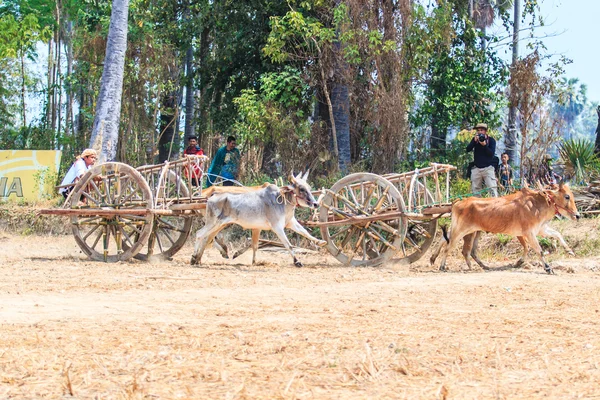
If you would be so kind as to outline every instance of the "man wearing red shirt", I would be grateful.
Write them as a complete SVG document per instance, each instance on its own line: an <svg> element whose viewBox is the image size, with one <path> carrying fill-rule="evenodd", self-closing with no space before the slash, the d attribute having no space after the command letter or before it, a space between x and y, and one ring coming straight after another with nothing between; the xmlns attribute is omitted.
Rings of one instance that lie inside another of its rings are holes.
<svg viewBox="0 0 600 400"><path fill-rule="evenodd" d="M188 138L188 147L184 151L184 155L194 155L199 156L204 155L203 149L198 146L197 141L197 137L192 136ZM195 162L192 167L192 171L191 177L189 171L186 170L186 174L191 180L193 186L198 186L201 184L202 172L200 164Z"/></svg>

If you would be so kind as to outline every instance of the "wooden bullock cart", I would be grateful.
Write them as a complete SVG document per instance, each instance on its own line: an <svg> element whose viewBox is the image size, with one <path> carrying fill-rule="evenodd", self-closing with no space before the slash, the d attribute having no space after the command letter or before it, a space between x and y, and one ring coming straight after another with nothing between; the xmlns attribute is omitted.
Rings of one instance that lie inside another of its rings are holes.
<svg viewBox="0 0 600 400"><path fill-rule="evenodd" d="M91 168L76 184L62 209L45 209L40 213L69 216L75 240L84 253L94 260L113 262L135 258L146 261L154 257L169 258L182 248L188 239L192 226L192 219L207 206L200 186L194 186L187 177L198 163L202 170L208 158L188 156L177 161L135 168L123 163L109 162ZM395 256L409 263L418 260L433 242L437 227L437 217L449 211L449 207L439 205L449 202L449 188L450 172L457 168L450 165L432 163L429 167L401 174L378 175L367 173L359 173L346 176L327 190L321 200L318 221L301 221L308 227L319 228L323 239L327 241L327 250L341 262L357 266L376 266Z"/></svg>

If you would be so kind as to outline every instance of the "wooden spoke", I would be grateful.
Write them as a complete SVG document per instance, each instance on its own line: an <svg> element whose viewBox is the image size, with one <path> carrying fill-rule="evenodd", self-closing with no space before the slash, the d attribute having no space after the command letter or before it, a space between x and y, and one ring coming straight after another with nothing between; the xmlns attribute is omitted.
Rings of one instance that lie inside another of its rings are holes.
<svg viewBox="0 0 600 400"><path fill-rule="evenodd" d="M362 205L361 204L356 197L355 193L352 187L346 186L346 190L349 196L353 203L358 209L362 209Z"/></svg>
<svg viewBox="0 0 600 400"><path fill-rule="evenodd" d="M407 263L413 263L420 259L433 243L437 229L437 219L429 220L408 220L407 223L406 237L402 244L403 258ZM419 193L419 203L423 205L434 204L434 198L431 192L420 182L416 182L414 190Z"/></svg>
<svg viewBox="0 0 600 400"><path fill-rule="evenodd" d="M95 249L97 244L104 234L104 227L102 227L97 234L96 237L91 246L91 249ZM98 227L100 227L99 225Z"/></svg>
<svg viewBox="0 0 600 400"><path fill-rule="evenodd" d="M331 240L332 239L336 237L341 234L342 234L352 228L352 225L348 225L340 229L336 232L330 235Z"/></svg>
<svg viewBox="0 0 600 400"><path fill-rule="evenodd" d="M133 246L134 242L131 237L129 233L125 231L123 227L120 225L119 224L118 228L120 231L123 238L124 236L124 240L130 247Z"/></svg>
<svg viewBox="0 0 600 400"><path fill-rule="evenodd" d="M100 226L101 225L96 225L91 228L83 237L83 239L86 239L97 230Z"/></svg>
<svg viewBox="0 0 600 400"><path fill-rule="evenodd" d="M153 219L153 228L149 239L134 257L141 260L157 259L158 260L170 258L180 250L185 244L188 238L192 228L192 216L177 215L163 216L155 215ZM153 187L155 200L154 209L164 209L168 208L173 199L189 197L189 191L188 187L174 171L170 170L154 169L147 173L146 179L153 182L152 189ZM123 247L127 248L128 244L124 242Z"/></svg>

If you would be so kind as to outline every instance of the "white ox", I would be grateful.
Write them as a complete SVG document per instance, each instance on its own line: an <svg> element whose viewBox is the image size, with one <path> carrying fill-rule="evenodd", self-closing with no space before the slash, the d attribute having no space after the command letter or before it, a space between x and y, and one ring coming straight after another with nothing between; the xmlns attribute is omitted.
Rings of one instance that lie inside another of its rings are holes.
<svg viewBox="0 0 600 400"><path fill-rule="evenodd" d="M285 234L284 228L290 229L315 242L320 246L324 246L326 242L313 237L296 219L294 214L296 206L311 208L317 208L318 204L311 193L311 189L306 180L308 176L308 170L303 177L300 172L296 177L292 173L289 178L290 185L280 188L275 185L269 185L263 188L242 193L214 193L207 201L206 210L205 225L197 234L195 248L191 260L191 265L200 264L204 249L225 226L232 224L239 224L242 228L252 230L253 264L258 246L258 238L261 230L272 230L290 253L296 266L301 267L301 263L296 257L290 243Z"/></svg>
<svg viewBox="0 0 600 400"><path fill-rule="evenodd" d="M545 270L549 274L553 273L552 268L546 263L536 235L556 237L569 253L573 253L560 234L547 225L555 214L560 214L576 221L580 216L575 205L573 193L567 185L560 184L558 190L544 190L536 191L525 188L512 194L497 198L479 198L473 197L458 201L452 205L451 216L451 239L447 238L444 231L447 244L443 254L440 268L443 272L446 268L446 259L449 251L464 237L464 244L462 253L470 270L471 266L469 256L473 256L480 266L485 267L478 258L476 254L477 241L480 230L492 233L501 233L516 236L523 247L524 252L517 265L522 264L530 246L539 255ZM432 255L430 260L433 265L443 245Z"/></svg>

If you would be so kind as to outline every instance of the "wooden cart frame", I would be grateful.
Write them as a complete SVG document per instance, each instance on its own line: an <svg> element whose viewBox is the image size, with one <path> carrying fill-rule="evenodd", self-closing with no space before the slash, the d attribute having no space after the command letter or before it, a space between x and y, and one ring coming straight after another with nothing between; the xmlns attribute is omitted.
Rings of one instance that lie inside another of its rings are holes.
<svg viewBox="0 0 600 400"><path fill-rule="evenodd" d="M206 207L206 199L203 195L201 186L193 186L190 171L203 171L207 161L206 156L187 156L180 160L135 168L123 163L111 162L92 167L75 185L62 209L44 209L41 214L65 215L71 218L72 231L79 248L92 259L107 262L125 261L133 257L143 260L171 257L185 245L192 228L192 219ZM348 175L326 190L321 199L318 221L301 221L305 226L319 229L330 253L342 263L358 266L376 266L396 256L408 263L416 262L432 244L437 228L437 217L449 211L449 207L439 206L449 202L450 173L457 168L451 165L432 163L429 167L401 174L378 175L367 173L359 173ZM201 183L202 175L194 177Z"/></svg>

